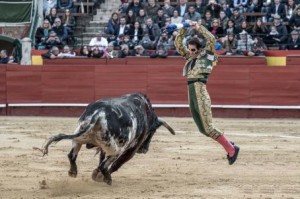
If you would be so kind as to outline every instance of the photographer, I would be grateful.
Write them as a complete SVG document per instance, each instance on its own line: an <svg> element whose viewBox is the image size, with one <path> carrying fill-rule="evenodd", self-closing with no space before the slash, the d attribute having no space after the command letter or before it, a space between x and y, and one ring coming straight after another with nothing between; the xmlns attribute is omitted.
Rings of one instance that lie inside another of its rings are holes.
<svg viewBox="0 0 300 199"><path fill-rule="evenodd" d="M61 48L63 44L62 43L60 39L58 37L56 33L57 32L51 31L47 40L45 41L44 42L45 47L46 45L46 49L50 49L55 46Z"/></svg>

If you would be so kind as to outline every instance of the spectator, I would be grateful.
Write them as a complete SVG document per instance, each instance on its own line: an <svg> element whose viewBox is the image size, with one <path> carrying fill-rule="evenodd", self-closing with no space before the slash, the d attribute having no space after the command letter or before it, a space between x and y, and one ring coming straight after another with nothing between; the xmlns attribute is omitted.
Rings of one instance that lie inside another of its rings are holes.
<svg viewBox="0 0 300 199"><path fill-rule="evenodd" d="M200 17L204 16L205 11L207 3L208 2L203 2L207 0L201 1L203 0L196 0L195 2L195 6L196 12L197 12L202 16Z"/></svg>
<svg viewBox="0 0 300 199"><path fill-rule="evenodd" d="M299 6L296 10L295 14L290 18L289 22L289 26L293 28L295 26L300 26L300 8Z"/></svg>
<svg viewBox="0 0 300 199"><path fill-rule="evenodd" d="M84 56L88 57L90 49L89 50L89 46L85 46L87 45L83 46L80 48L80 56Z"/></svg>
<svg viewBox="0 0 300 199"><path fill-rule="evenodd" d="M178 4L176 8L175 8L178 12L179 16L183 17L185 13L189 12L188 11L189 5L187 2L187 0L179 0L179 6Z"/></svg>
<svg viewBox="0 0 300 199"><path fill-rule="evenodd" d="M103 51L98 48L94 48L89 52L88 57L95 58L102 58L104 54L104 51Z"/></svg>
<svg viewBox="0 0 300 199"><path fill-rule="evenodd" d="M136 45L142 40L143 36L143 30L140 25L140 23L136 21L134 24L134 27L130 28L129 32L130 38L134 45Z"/></svg>
<svg viewBox="0 0 300 199"><path fill-rule="evenodd" d="M206 11L210 11L210 14L211 12L213 18L220 18L220 12L222 8L221 5L216 2L216 0L209 0L209 4L207 6L205 10L206 13Z"/></svg>
<svg viewBox="0 0 300 199"><path fill-rule="evenodd" d="M144 29L144 32L147 32L149 35L150 40L154 43L152 44L156 44L156 43L158 40L160 36L161 32L161 31L158 25L153 23L153 22L152 18L148 17L146 21L146 25Z"/></svg>
<svg viewBox="0 0 300 199"><path fill-rule="evenodd" d="M145 49L149 50L147 49L154 49L155 45L155 44L150 38L148 32L144 32L144 35L142 39L139 43L139 45L142 45Z"/></svg>
<svg viewBox="0 0 300 199"><path fill-rule="evenodd" d="M121 35L125 35L129 33L129 28L126 24L126 17L124 16L120 18L120 23L116 26L115 37L116 38L117 38Z"/></svg>
<svg viewBox="0 0 300 199"><path fill-rule="evenodd" d="M279 34L279 38L277 39L280 45L279 44L280 49L285 49L285 45L287 41L288 37L288 32L286 26L281 23L281 19L279 15L274 15L274 20L273 24L276 28L276 29Z"/></svg>
<svg viewBox="0 0 300 199"><path fill-rule="evenodd" d="M43 0L43 12L44 16L49 15L51 8L56 8L57 6L57 0Z"/></svg>
<svg viewBox="0 0 300 199"><path fill-rule="evenodd" d="M112 12L110 19L108 21L105 32L107 34L115 35L116 30L119 23L119 18L117 13L115 11L113 14Z"/></svg>
<svg viewBox="0 0 300 199"><path fill-rule="evenodd" d="M122 45L121 46L121 51L120 49L118 57L120 58L124 58L128 56L132 56L131 52L129 48L126 44Z"/></svg>
<svg viewBox="0 0 300 199"><path fill-rule="evenodd" d="M56 32L52 31L49 34L49 35L48 39L43 42L42 43L41 45L46 47L46 49L52 49L52 47L55 47L53 46L60 48L61 48L63 44L62 43L58 36L57 36Z"/></svg>
<svg viewBox="0 0 300 199"><path fill-rule="evenodd" d="M141 0L134 0L129 4L128 9L129 10L133 10L133 11L136 17L137 15L138 17L138 14L141 8L142 9L143 7L140 1Z"/></svg>
<svg viewBox="0 0 300 199"><path fill-rule="evenodd" d="M279 15L281 19L285 19L286 17L286 9L284 4L280 3L280 0L274 0L274 4L273 2L270 7L268 14L267 12L268 21L272 22L275 18L275 16Z"/></svg>
<svg viewBox="0 0 300 199"><path fill-rule="evenodd" d="M175 40L175 39L178 33L177 31L173 31L171 36L170 37L168 41L170 48L169 46L170 50L175 50L175 42L174 44Z"/></svg>
<svg viewBox="0 0 300 199"><path fill-rule="evenodd" d="M9 58L8 55L7 50L1 50L0 53L0 64L7 64L9 62Z"/></svg>
<svg viewBox="0 0 300 199"><path fill-rule="evenodd" d="M232 12L227 3L225 1L221 4L222 8L220 11L220 18L222 18L221 13L223 11L225 15L226 15L228 19L232 17Z"/></svg>
<svg viewBox="0 0 300 199"><path fill-rule="evenodd" d="M197 12L196 11L195 7L196 6L192 5L190 7L189 5L188 12L184 14L183 19L183 21L189 20L194 21L199 21L197 20L201 19L201 15Z"/></svg>
<svg viewBox="0 0 300 199"><path fill-rule="evenodd" d="M267 35L269 31L265 24L262 22L262 18L257 18L257 19L252 29L252 36L254 37L258 36L264 39L266 35Z"/></svg>
<svg viewBox="0 0 300 199"><path fill-rule="evenodd" d="M54 7L50 9L50 11L49 15L46 15L45 19L47 19L50 23L50 24L52 27L54 23L56 18L58 17L57 14L57 9Z"/></svg>
<svg viewBox="0 0 300 199"><path fill-rule="evenodd" d="M232 46L230 49L225 51L222 55L231 56L235 56L238 55L236 56L243 55L239 50L238 52L237 46Z"/></svg>
<svg viewBox="0 0 300 199"><path fill-rule="evenodd" d="M163 45L159 45L155 51L150 55L150 58L167 58L168 56L168 51L165 49Z"/></svg>
<svg viewBox="0 0 300 199"><path fill-rule="evenodd" d="M164 26L165 28L166 18L163 13L163 10L162 9L158 9L157 12L157 14L156 15L152 17L154 23L158 25L161 30Z"/></svg>
<svg viewBox="0 0 300 199"><path fill-rule="evenodd" d="M73 8L73 0L57 0L57 6L58 12L65 12L66 9L72 10Z"/></svg>
<svg viewBox="0 0 300 199"><path fill-rule="evenodd" d="M128 11L128 7L129 5L128 0L124 0L126 1L123 1L121 5L119 7L118 11L121 16L125 16L129 10ZM134 15L136 14L134 13L133 13Z"/></svg>
<svg viewBox="0 0 300 199"><path fill-rule="evenodd" d="M162 32L161 36L160 37L160 38L157 43L157 47L161 46L165 47L163 48L168 51L170 48L170 46L167 33L166 32Z"/></svg>
<svg viewBox="0 0 300 199"><path fill-rule="evenodd" d="M43 22L43 24L38 28L37 29L35 36L35 44L37 49L45 49L45 47L46 49L45 42L48 38L51 30L51 26L49 21L46 18Z"/></svg>
<svg viewBox="0 0 300 199"><path fill-rule="evenodd" d="M171 18L171 24L178 24L182 23L183 19L183 17L179 16L178 10L174 10L173 12L173 16Z"/></svg>
<svg viewBox="0 0 300 199"><path fill-rule="evenodd" d="M132 27L134 24L136 20L136 18L132 10L128 10L128 13L126 15L126 24L128 27Z"/></svg>
<svg viewBox="0 0 300 199"><path fill-rule="evenodd" d="M75 57L76 55L76 53L71 51L69 46L67 45L66 44L63 48L63 52L61 52L56 56L60 58L71 57Z"/></svg>
<svg viewBox="0 0 300 199"><path fill-rule="evenodd" d="M109 43L107 48L105 52L104 50L104 55L102 56L109 59L110 58L118 58L119 54L120 53L116 50L114 50L114 46L113 43Z"/></svg>
<svg viewBox="0 0 300 199"><path fill-rule="evenodd" d="M65 13L62 19L63 26L65 26L67 30L67 34L66 43L69 45L74 45L75 43L74 28L76 25L75 17L70 15L71 13L69 9L65 9Z"/></svg>
<svg viewBox="0 0 300 199"><path fill-rule="evenodd" d="M68 35L68 31L67 27L65 27L62 23L60 18L56 18L55 20L55 24L53 24L52 29L55 33L56 31L57 36L63 44L66 44Z"/></svg>
<svg viewBox="0 0 300 199"><path fill-rule="evenodd" d="M246 20L245 20L243 21L242 21L240 25L237 29L238 33L243 32L241 31L245 31L249 34L253 33L252 32L252 28Z"/></svg>
<svg viewBox="0 0 300 199"><path fill-rule="evenodd" d="M237 48L238 42L233 33L229 33L223 43L223 47L225 50L224 55L232 55L232 48L235 47Z"/></svg>
<svg viewBox="0 0 300 199"><path fill-rule="evenodd" d="M173 16L173 12L175 9L174 7L170 5L170 0L164 0L164 6L162 8L164 15L167 16L171 17Z"/></svg>
<svg viewBox="0 0 300 199"><path fill-rule="evenodd" d="M280 39L279 40L280 36L279 33L274 25L270 27L270 30L268 35L264 38L264 42L269 46L275 47L279 47L279 43Z"/></svg>
<svg viewBox="0 0 300 199"><path fill-rule="evenodd" d="M157 12L160 8L160 6L154 2L156 1L154 0L148 0L148 4L145 6L144 7L145 11L147 16L152 18L153 20L154 18L154 17L157 13Z"/></svg>
<svg viewBox="0 0 300 199"><path fill-rule="evenodd" d="M59 50L60 49L56 46L53 46L52 48L48 50L48 52L41 55L43 57L41 58L50 59L54 59L58 58Z"/></svg>
<svg viewBox="0 0 300 199"><path fill-rule="evenodd" d="M238 11L239 13L243 13L245 12L247 8L248 0L233 0L233 5L234 9Z"/></svg>
<svg viewBox="0 0 300 199"><path fill-rule="evenodd" d="M97 32L95 36L97 37L92 38L89 44L89 45L92 51L95 48L97 48L102 51L106 49L108 45L108 42L106 38L102 36L102 34L101 31Z"/></svg>
<svg viewBox="0 0 300 199"><path fill-rule="evenodd" d="M234 21L230 19L229 21L228 19L226 30L227 35L229 33L238 34L239 33L237 27L236 29L235 22Z"/></svg>
<svg viewBox="0 0 300 199"><path fill-rule="evenodd" d="M229 19L223 9L222 11L221 9L220 14L220 26L224 29L222 30L226 30L227 24Z"/></svg>
<svg viewBox="0 0 300 199"><path fill-rule="evenodd" d="M132 55L135 56L149 56L149 55L145 49L144 49L142 45L137 45L136 47L135 45Z"/></svg>
<svg viewBox="0 0 300 199"><path fill-rule="evenodd" d="M206 11L201 23L207 28L211 28L212 23L213 19L210 11Z"/></svg>
<svg viewBox="0 0 300 199"><path fill-rule="evenodd" d="M253 52L255 56L264 56L264 52L267 50L267 46L266 45L263 41L263 39L259 37L255 37L253 40L252 48L252 52Z"/></svg>
<svg viewBox="0 0 300 199"><path fill-rule="evenodd" d="M145 13L145 10L144 9L140 9L138 14L136 18L136 21L140 23L139 24L141 25L142 28L146 22L147 17Z"/></svg>
<svg viewBox="0 0 300 199"><path fill-rule="evenodd" d="M219 21L217 18L214 18L212 24L210 28L207 29L217 38L217 39L223 37L224 31L222 27L220 26Z"/></svg>
<svg viewBox="0 0 300 199"><path fill-rule="evenodd" d="M289 21L294 14L294 11L299 9L296 9L296 5L295 0L288 0L288 3L286 7L286 20Z"/></svg>
<svg viewBox="0 0 300 199"><path fill-rule="evenodd" d="M295 30L294 29L291 33L291 37L288 39L288 43L287 44L286 49L291 50L300 50L300 43L299 32Z"/></svg>
<svg viewBox="0 0 300 199"><path fill-rule="evenodd" d="M244 30L240 33L239 32L240 39L238 39L238 48L237 46L238 51L242 52L245 55L250 56L254 56L254 54L252 50L253 41L248 33Z"/></svg>
<svg viewBox="0 0 300 199"><path fill-rule="evenodd" d="M125 44L131 49L135 48L134 47L134 45L130 39L130 36L128 35L124 35L123 37L123 41L118 43L120 44L118 46Z"/></svg>
<svg viewBox="0 0 300 199"><path fill-rule="evenodd" d="M231 20L233 20L236 28L240 27L240 26L243 20L244 21L245 21L244 17L240 14L239 9L235 8L233 11L233 17L232 15Z"/></svg>

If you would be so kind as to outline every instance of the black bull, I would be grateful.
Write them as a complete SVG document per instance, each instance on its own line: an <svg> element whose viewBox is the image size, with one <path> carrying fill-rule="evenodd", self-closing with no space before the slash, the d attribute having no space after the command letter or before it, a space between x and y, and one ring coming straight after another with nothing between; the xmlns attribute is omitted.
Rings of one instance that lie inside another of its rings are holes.
<svg viewBox="0 0 300 199"><path fill-rule="evenodd" d="M57 142L64 139L72 139L73 143L72 148L68 156L70 163L69 177L77 177L77 170L76 159L82 145L85 144L87 148L97 147L100 152L100 159L98 167L92 172L92 179L99 182L103 181L110 185L112 182L111 174L119 169L122 165L133 157L136 152L141 153L147 153L152 137L158 128L162 125L166 127L172 134L175 134L174 130L164 121L157 117L148 98L144 95L140 93L134 93L115 98L104 100L100 100L93 103L89 104L84 112L80 117L78 126L73 135L59 134L51 137L43 148L43 155L47 154L49 145L53 142Z"/></svg>

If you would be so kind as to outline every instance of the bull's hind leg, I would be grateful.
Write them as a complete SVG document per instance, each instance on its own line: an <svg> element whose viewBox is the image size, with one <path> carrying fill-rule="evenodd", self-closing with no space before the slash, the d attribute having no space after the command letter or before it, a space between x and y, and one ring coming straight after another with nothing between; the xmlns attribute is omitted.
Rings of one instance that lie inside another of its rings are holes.
<svg viewBox="0 0 300 199"><path fill-rule="evenodd" d="M76 161L78 153L79 152L82 145L75 142L73 142L73 146L69 154L68 153L68 157L70 162L70 170L68 172L69 176L72 177L77 177L77 166Z"/></svg>
<svg viewBox="0 0 300 199"><path fill-rule="evenodd" d="M112 179L110 174L108 170L109 165L115 160L115 157L113 156L106 156L104 152L101 149L100 157L99 166L94 170L92 174L92 178L93 180L98 182L102 182L102 181L110 185L112 184Z"/></svg>

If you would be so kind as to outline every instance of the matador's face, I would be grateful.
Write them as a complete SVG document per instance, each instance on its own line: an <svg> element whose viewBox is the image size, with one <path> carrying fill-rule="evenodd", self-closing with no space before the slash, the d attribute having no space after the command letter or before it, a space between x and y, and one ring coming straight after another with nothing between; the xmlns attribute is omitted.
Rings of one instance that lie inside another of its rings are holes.
<svg viewBox="0 0 300 199"><path fill-rule="evenodd" d="M193 45L189 44L188 47L189 54L190 54L192 58L196 58L199 54L200 53L200 49L197 49L196 45Z"/></svg>

